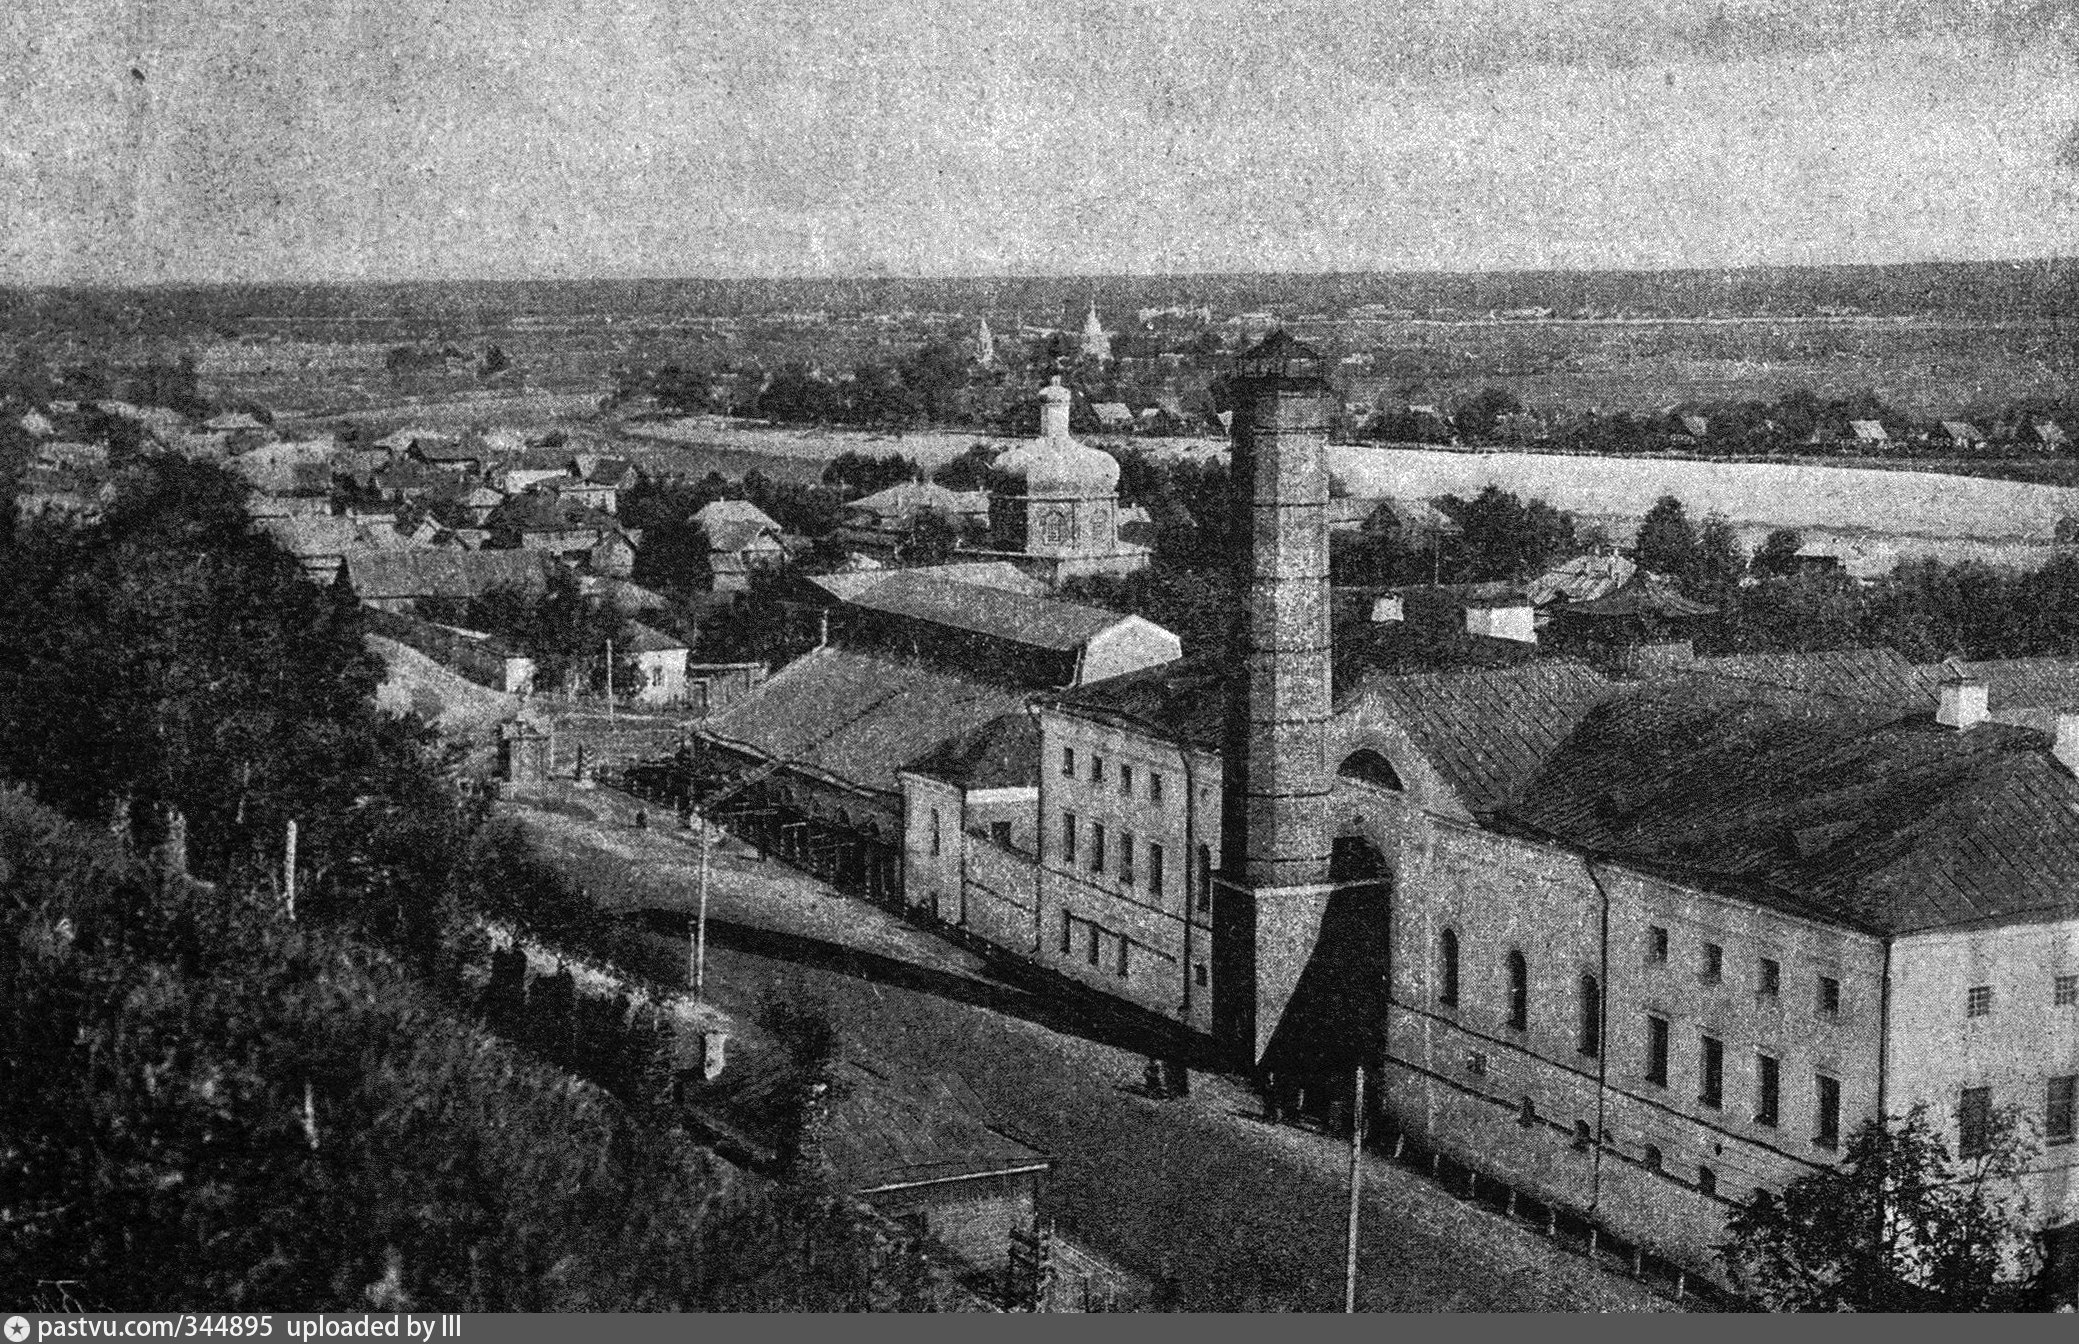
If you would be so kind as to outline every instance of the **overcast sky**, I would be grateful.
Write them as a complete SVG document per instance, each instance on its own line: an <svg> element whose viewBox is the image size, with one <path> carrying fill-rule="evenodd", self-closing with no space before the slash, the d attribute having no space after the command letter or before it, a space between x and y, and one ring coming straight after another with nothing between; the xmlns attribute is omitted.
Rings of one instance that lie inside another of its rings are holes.
<svg viewBox="0 0 2079 1344"><path fill-rule="evenodd" d="M8 282L896 273L935 274L1694 266L2069 255L2079 250L2079 0L1342 0L1111 4L961 0L3 0L0 35L0 279Z"/></svg>

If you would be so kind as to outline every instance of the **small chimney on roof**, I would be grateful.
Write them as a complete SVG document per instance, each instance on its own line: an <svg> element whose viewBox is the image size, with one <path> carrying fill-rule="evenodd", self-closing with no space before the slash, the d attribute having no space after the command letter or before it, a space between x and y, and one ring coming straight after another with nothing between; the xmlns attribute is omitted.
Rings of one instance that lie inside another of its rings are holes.
<svg viewBox="0 0 2079 1344"><path fill-rule="evenodd" d="M1939 686L1936 722L1963 732L1989 719L1989 685L1959 660L1953 658L1945 661Z"/></svg>

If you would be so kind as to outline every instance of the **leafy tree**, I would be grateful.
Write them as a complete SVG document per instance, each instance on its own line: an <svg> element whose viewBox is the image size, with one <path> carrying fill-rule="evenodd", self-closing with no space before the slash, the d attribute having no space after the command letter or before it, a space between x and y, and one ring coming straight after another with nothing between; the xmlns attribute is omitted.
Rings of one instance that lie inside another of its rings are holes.
<svg viewBox="0 0 2079 1344"><path fill-rule="evenodd" d="M845 491L848 498L863 497L904 482L919 479L923 472L911 458L894 454L871 456L846 449L827 465L821 477L823 485Z"/></svg>
<svg viewBox="0 0 2079 1344"><path fill-rule="evenodd" d="M923 565L934 565L946 563L958 548L961 540L961 529L953 522L935 510L923 510L914 520L910 534L903 548L903 558L906 562Z"/></svg>
<svg viewBox="0 0 2079 1344"><path fill-rule="evenodd" d="M1494 437L1499 419L1504 415L1518 413L1523 409L1520 400L1505 389L1486 387L1456 408L1455 417L1457 424L1466 437L1484 441Z"/></svg>
<svg viewBox="0 0 2079 1344"><path fill-rule="evenodd" d="M1635 544L1637 562L1652 573L1671 576L1680 576L1692 572L1698 561L1698 540L1696 531L1679 499L1671 495L1662 497L1642 519Z"/></svg>
<svg viewBox="0 0 2079 1344"><path fill-rule="evenodd" d="M1217 655L1230 648L1237 599L1232 575L1226 571L1177 564L1158 555L1154 565L1124 578L1093 577L1075 580L1063 587L1063 598L1146 618L1178 635L1188 656Z"/></svg>
<svg viewBox="0 0 2079 1344"><path fill-rule="evenodd" d="M944 488L959 492L972 492L987 489L989 469L996 458L1001 455L1001 450L984 443L976 443L965 453L942 465L931 474L931 480ZM1122 496L1124 491L1122 472Z"/></svg>
<svg viewBox="0 0 2079 1344"><path fill-rule="evenodd" d="M1682 576L1682 585L1689 595L1698 600L1710 603L1721 602L1733 591L1747 567L1747 559L1730 522L1723 514L1713 512L1698 531L1696 546L1691 564Z"/></svg>
<svg viewBox="0 0 2079 1344"><path fill-rule="evenodd" d="M1793 528L1780 528L1770 531L1753 557L1752 564L1756 572L1765 576L1783 576L1794 572L1798 566L1797 556L1804 544L1802 533Z"/></svg>
<svg viewBox="0 0 2079 1344"><path fill-rule="evenodd" d="M1532 576L1573 551L1576 542L1571 518L1538 499L1526 504L1515 495L1491 484L1471 500L1447 495L1436 506L1458 525L1459 533L1448 545L1452 575L1456 581L1479 582Z"/></svg>
<svg viewBox="0 0 2079 1344"><path fill-rule="evenodd" d="M1798 1178L1780 1196L1761 1190L1728 1220L1729 1238L1718 1250L1737 1287L1767 1309L1779 1311L1993 1311L2019 1306L2024 1283L2016 1269L2028 1263L2027 1203L2011 1189L2035 1150L2012 1111L1998 1113L1972 1152L1953 1157L1940 1130L1920 1104L1901 1117L1869 1119L1850 1136L1842 1163Z"/></svg>

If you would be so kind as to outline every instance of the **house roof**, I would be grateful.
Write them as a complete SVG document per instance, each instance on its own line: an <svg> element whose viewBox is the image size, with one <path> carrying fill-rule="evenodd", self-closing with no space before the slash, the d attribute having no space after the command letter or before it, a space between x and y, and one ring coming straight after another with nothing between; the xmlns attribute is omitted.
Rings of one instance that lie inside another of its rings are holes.
<svg viewBox="0 0 2079 1344"><path fill-rule="evenodd" d="M686 643L652 627L630 619L622 624L620 631L620 645L623 651L630 653L642 653L683 652L689 648Z"/></svg>
<svg viewBox="0 0 2079 1344"><path fill-rule="evenodd" d="M910 766L911 772L932 776L969 790L1030 787L1038 783L1040 738L1030 715L1022 712L1006 715L945 743Z"/></svg>
<svg viewBox="0 0 2079 1344"><path fill-rule="evenodd" d="M1803 693L1757 683L1680 679L1635 688L1596 707L1538 773L1507 818L1602 854L1799 913L1885 934L2049 913L2079 914L2079 782L2050 758L2044 733L1994 722L1959 732L1936 724L1928 711Z"/></svg>
<svg viewBox="0 0 2079 1344"><path fill-rule="evenodd" d="M1198 656L1110 678L1052 698L1048 702L1076 712L1119 719L1144 729L1152 728L1175 740L1217 753L1222 746L1228 661Z"/></svg>
<svg viewBox="0 0 2079 1344"><path fill-rule="evenodd" d="M776 533L782 530L780 524L747 500L713 500L693 514L691 521L705 530L720 524L742 525L747 524L764 528Z"/></svg>
<svg viewBox="0 0 2079 1344"><path fill-rule="evenodd" d="M577 500L567 500L548 493L530 491L508 497L484 520L490 529L517 532L553 532L614 527L614 518Z"/></svg>
<svg viewBox="0 0 2079 1344"><path fill-rule="evenodd" d="M858 787L890 793L899 792L898 771L950 740L1011 713L1023 713L1023 699L1012 691L913 662L825 645L781 669L751 694L705 722L704 734Z"/></svg>
<svg viewBox="0 0 2079 1344"><path fill-rule="evenodd" d="M364 600L413 599L424 597L474 598L502 586L538 592L546 589L549 559L540 552L520 550L477 550L415 549L404 551L374 551L349 553L346 562L346 573L357 595Z"/></svg>
<svg viewBox="0 0 2079 1344"><path fill-rule="evenodd" d="M1974 443L1983 441L1985 437L1977 427L1969 422L1953 421L1943 421L1941 425L1942 430L1954 442Z"/></svg>
<svg viewBox="0 0 2079 1344"><path fill-rule="evenodd" d="M1849 424L1851 431L1855 438L1866 441L1888 441L1888 435L1883 424L1879 421L1871 420L1850 420Z"/></svg>
<svg viewBox="0 0 2079 1344"><path fill-rule="evenodd" d="M2079 660L2047 657L1964 663L1963 671L1987 684L1989 709L1996 716L2036 726L2050 727L2057 713L2079 711ZM1914 669L1932 679L1940 675L1940 668L1924 666Z"/></svg>
<svg viewBox="0 0 2079 1344"><path fill-rule="evenodd" d="M1693 601L1662 585L1638 579L1635 574L1633 581L1599 598L1569 604L1566 609L1567 615L1601 619L1612 619L1646 616L1673 618L1691 618L1716 614L1717 608Z"/></svg>
<svg viewBox="0 0 2079 1344"><path fill-rule="evenodd" d="M1487 812L1511 800L1596 703L1607 695L1611 684L1583 663L1542 659L1509 669L1374 677L1364 682L1338 708L1338 714L1358 721L1377 713L1398 726L1476 813Z"/></svg>
<svg viewBox="0 0 2079 1344"><path fill-rule="evenodd" d="M1696 659L1669 672L1663 679L1696 678L1736 681L1834 699L1894 707L1904 712L1933 704L1938 670L1914 665L1889 647L1794 654L1755 654Z"/></svg>
<svg viewBox="0 0 2079 1344"><path fill-rule="evenodd" d="M372 548L372 544L358 523L350 518L329 515L263 519L256 525L274 539L281 548L299 559L330 556L342 556L351 551Z"/></svg>
<svg viewBox="0 0 2079 1344"><path fill-rule="evenodd" d="M704 529L709 548L713 552L733 555L738 553L755 550L774 554L784 550L775 529L750 521L722 521L710 522Z"/></svg>
<svg viewBox="0 0 2079 1344"><path fill-rule="evenodd" d="M486 450L481 444L464 439L428 436L414 437L410 450L421 458L431 462L454 463L467 463L481 460L486 454Z"/></svg>
<svg viewBox="0 0 2079 1344"><path fill-rule="evenodd" d="M909 481L900 483L847 504L846 509L866 512L884 520L908 519L921 510L953 515L985 514L988 509L988 496L984 491L957 492L928 481Z"/></svg>
<svg viewBox="0 0 2079 1344"><path fill-rule="evenodd" d="M1010 643L1061 652L1074 652L1100 634L1132 618L1108 610L1032 596L995 587L949 579L922 569L886 571L879 581L846 600L854 607L990 637Z"/></svg>
<svg viewBox="0 0 2079 1344"><path fill-rule="evenodd" d="M1621 587L1633 577L1637 566L1625 557L1613 553L1601 555L1580 555L1572 558L1530 581L1525 587L1527 597L1534 605L1541 606L1563 599L1569 602L1591 601L1606 596Z"/></svg>

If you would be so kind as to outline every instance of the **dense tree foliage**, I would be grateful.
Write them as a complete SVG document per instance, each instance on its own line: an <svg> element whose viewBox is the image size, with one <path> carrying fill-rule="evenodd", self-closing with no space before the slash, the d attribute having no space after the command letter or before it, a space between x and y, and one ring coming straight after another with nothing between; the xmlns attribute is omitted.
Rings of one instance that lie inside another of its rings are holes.
<svg viewBox="0 0 2079 1344"><path fill-rule="evenodd" d="M1953 1158L1941 1131L1920 1105L1901 1118L1868 1120L1849 1139L1842 1163L1801 1176L1779 1195L1761 1190L1731 1217L1720 1253L1737 1287L1766 1309L1781 1311L1992 1311L2018 1307L2028 1275L2031 1237L2026 1205L2011 1185L2034 1153L2012 1113L1997 1114L1972 1153Z"/></svg>

